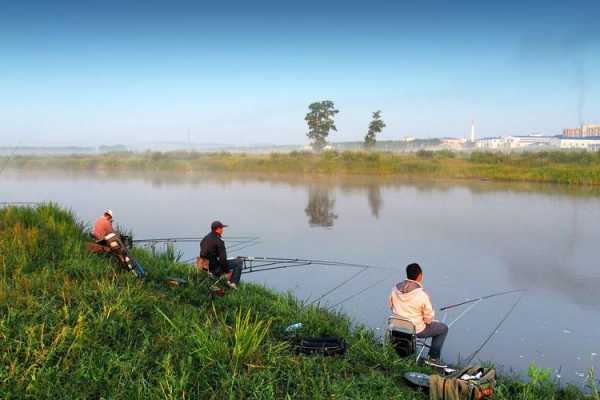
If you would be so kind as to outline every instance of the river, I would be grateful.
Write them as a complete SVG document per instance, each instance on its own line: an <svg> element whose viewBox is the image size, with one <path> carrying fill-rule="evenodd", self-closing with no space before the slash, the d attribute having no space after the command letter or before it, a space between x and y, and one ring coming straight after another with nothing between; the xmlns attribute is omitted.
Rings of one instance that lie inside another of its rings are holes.
<svg viewBox="0 0 600 400"><path fill-rule="evenodd" d="M479 356L480 360L492 360L505 372L523 372L531 362L553 369L562 381L582 385L587 369L599 366L600 308L598 258L600 247L600 190L553 185L452 181L411 181L380 177L320 178L234 174L213 175L43 172L6 171L0 178L0 201L53 201L72 209L80 219L90 224L105 208L112 208L118 225L134 231L135 238L204 235L211 221L218 218L229 225L226 236L260 236L260 243L241 252L245 255L327 259L391 267L397 270L369 270L321 300L324 307L352 297L336 308L381 333L388 315L387 298L392 286L404 277L404 266L417 261L424 269L424 283L436 307L504 290L530 288ZM442 356L450 363L467 356L479 346L518 299L518 293L482 301L452 327ZM283 292L289 290L302 299L313 300L356 273L355 269L336 267L308 267L247 275L244 279L259 282ZM185 259L197 255L197 245L179 246ZM464 308L449 314L448 321L456 317Z"/></svg>

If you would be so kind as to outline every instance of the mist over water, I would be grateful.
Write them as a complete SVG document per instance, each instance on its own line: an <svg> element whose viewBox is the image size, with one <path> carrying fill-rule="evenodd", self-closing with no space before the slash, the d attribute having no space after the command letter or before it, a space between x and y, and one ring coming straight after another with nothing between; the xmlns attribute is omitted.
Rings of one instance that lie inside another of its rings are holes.
<svg viewBox="0 0 600 400"><path fill-rule="evenodd" d="M404 266L411 262L419 262L425 271L425 285L436 307L509 289L530 289L495 337L480 354L482 360L493 360L507 369L524 370L530 362L562 371L562 382L583 383L585 370L598 364L600 325L600 301L596 291L600 281L597 261L600 232L600 194L597 189L545 185L474 182L431 182L368 177L314 179L305 177L244 175L134 175L78 173L35 173L8 171L0 177L0 201L54 201L70 209L89 224L107 207L114 211L117 224L133 232L136 238L204 235L211 221L218 218L229 224L226 236L260 236L262 242L237 254L336 260L394 268L398 271L368 270L321 300L323 307L351 298L336 308L345 311L357 321L381 332L389 312L386 299L392 286L404 277ZM479 346L517 299L517 295L508 295L480 303L451 329L443 355L449 361L466 357ZM357 270L337 267L309 267L246 275L243 279L259 282L281 291L292 290L298 297L311 301L356 274ZM197 244L178 246L186 259L197 255ZM455 310L447 319L451 320L463 310ZM369 291L353 296L372 284Z"/></svg>

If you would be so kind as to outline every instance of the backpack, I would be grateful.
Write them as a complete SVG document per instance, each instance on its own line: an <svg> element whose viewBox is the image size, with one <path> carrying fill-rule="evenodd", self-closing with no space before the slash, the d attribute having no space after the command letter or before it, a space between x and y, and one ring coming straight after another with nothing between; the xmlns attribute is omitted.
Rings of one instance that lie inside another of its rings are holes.
<svg viewBox="0 0 600 400"><path fill-rule="evenodd" d="M496 381L496 372L493 368L469 367L464 369L457 371L445 377L437 375L432 375L430 379L430 400L479 400L489 398L493 395L493 391ZM475 376L480 374L479 379L461 379L469 376Z"/></svg>

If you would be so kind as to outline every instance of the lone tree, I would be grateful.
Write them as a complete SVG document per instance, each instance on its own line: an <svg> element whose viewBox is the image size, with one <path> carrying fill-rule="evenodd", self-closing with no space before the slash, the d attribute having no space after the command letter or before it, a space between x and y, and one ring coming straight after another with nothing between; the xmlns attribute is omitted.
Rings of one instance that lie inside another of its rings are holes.
<svg viewBox="0 0 600 400"><path fill-rule="evenodd" d="M364 144L367 149L370 149L374 147L376 143L376 135L381 132L386 125L381 118L381 111L377 111L373 113L372 121L370 122L368 132L365 137Z"/></svg>
<svg viewBox="0 0 600 400"><path fill-rule="evenodd" d="M333 118L339 111L335 107L333 102L328 100L319 102L315 102L309 105L309 111L305 116L309 129L307 136L312 142L312 146L315 151L320 151L325 147L330 130L337 131Z"/></svg>

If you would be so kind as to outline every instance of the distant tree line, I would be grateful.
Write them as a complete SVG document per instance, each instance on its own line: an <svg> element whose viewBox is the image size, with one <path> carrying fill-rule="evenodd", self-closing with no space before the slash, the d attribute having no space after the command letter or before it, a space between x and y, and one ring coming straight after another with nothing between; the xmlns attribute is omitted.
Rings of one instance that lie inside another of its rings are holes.
<svg viewBox="0 0 600 400"><path fill-rule="evenodd" d="M330 131L337 131L334 119L335 115L339 113L339 110L335 108L334 102L329 100L324 100L319 102L314 102L309 105L309 111L305 117L308 127L307 137L311 140L311 145L314 150L319 152L325 148ZM376 143L376 137L386 126L381 117L381 110L373 112L372 119L369 125L367 133L364 139L364 149L372 149Z"/></svg>

